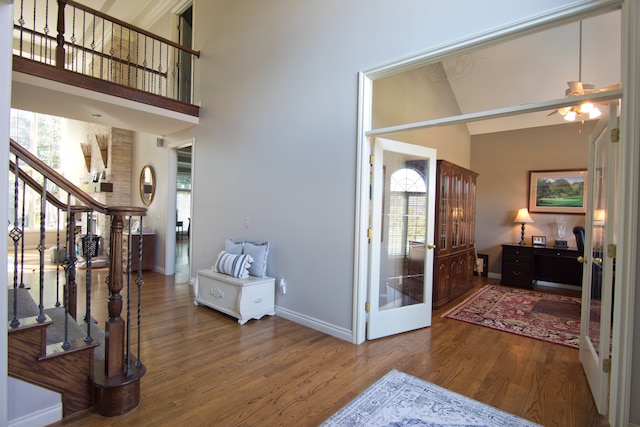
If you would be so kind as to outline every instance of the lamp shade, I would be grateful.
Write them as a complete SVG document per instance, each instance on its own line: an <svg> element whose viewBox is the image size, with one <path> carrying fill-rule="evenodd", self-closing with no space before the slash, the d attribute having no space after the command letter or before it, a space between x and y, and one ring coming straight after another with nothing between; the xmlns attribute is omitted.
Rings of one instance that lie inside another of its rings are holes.
<svg viewBox="0 0 640 427"><path fill-rule="evenodd" d="M530 216L527 208L520 208L513 222L523 224L528 223L532 223L534 222Z"/></svg>

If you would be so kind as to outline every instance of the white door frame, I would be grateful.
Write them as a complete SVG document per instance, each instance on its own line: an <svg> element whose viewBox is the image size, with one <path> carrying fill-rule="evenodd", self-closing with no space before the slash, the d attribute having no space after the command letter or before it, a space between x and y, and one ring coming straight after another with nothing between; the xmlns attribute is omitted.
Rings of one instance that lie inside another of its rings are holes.
<svg viewBox="0 0 640 427"><path fill-rule="evenodd" d="M176 212L177 190L176 186L177 178L177 161L178 163L177 149L188 146L192 146L191 177L191 193L193 196L194 178L194 170L195 138L189 138L187 139L168 143L167 146L170 149L168 170L167 172L169 184L167 193L167 217L168 221L167 228L167 236L174 236L174 238L167 238L165 246L167 268L171 268L171 273L166 274L175 274L176 226ZM191 219L190 224L194 223L193 197L191 197L191 206L190 204ZM192 263L189 261L189 274L190 282L194 281L192 274ZM188 238L188 250L191 254L192 238ZM168 233L172 230L172 234Z"/></svg>
<svg viewBox="0 0 640 427"><path fill-rule="evenodd" d="M356 226L354 236L353 342L360 345L365 339L367 315L365 309L367 294L368 248L367 230L368 224L368 190L370 149L367 138L374 135L371 128L372 80L395 74L446 58L555 26L614 10L622 7L622 25L621 78L622 88L621 140L626 141L619 149L619 193L617 209L620 213L619 236L635 236L631 239L621 238L618 243L618 266L615 280L622 284L615 289L617 297L614 306L614 336L613 345L609 420L611 425L628 425L629 419L633 333L633 308L636 297L632 286L640 271L637 267L638 255L638 220L635 214L640 208L638 193L640 186L639 160L640 156L640 121L624 119L637 117L640 113L640 73L638 48L640 50L640 7L635 0L617 1L593 0L485 33L412 56L359 72L356 197ZM513 108L457 118L464 121L481 120L491 117L524 113ZM450 117L439 121L423 122L420 127L428 127L451 122ZM537 108L550 108L549 103L541 103Z"/></svg>

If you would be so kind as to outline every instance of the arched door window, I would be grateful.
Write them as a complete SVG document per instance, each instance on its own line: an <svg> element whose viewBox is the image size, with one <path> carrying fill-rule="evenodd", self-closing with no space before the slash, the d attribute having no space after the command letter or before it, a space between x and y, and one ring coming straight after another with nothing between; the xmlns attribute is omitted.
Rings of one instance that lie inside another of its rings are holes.
<svg viewBox="0 0 640 427"><path fill-rule="evenodd" d="M404 168L393 173L390 180L388 247L389 254L406 257L411 245L424 245L424 241L426 222L426 185L424 177L414 169Z"/></svg>

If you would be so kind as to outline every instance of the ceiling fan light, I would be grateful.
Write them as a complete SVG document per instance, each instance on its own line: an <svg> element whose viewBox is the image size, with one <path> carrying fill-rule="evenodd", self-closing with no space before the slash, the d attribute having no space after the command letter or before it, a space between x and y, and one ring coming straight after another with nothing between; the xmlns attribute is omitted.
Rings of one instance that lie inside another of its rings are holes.
<svg viewBox="0 0 640 427"><path fill-rule="evenodd" d="M564 116L570 111L570 107L560 107L562 108L558 108L558 110L557 110L560 115Z"/></svg>
<svg viewBox="0 0 640 427"><path fill-rule="evenodd" d="M582 114L590 113L594 109L594 105L591 103L587 102L582 104L581 104L579 108L579 112Z"/></svg>
<svg viewBox="0 0 640 427"><path fill-rule="evenodd" d="M570 121L575 121L577 115L575 111L569 111L564 117L565 120Z"/></svg>
<svg viewBox="0 0 640 427"><path fill-rule="evenodd" d="M600 111L597 107L595 107L590 111L589 115L590 119L594 119L600 117L602 113Z"/></svg>

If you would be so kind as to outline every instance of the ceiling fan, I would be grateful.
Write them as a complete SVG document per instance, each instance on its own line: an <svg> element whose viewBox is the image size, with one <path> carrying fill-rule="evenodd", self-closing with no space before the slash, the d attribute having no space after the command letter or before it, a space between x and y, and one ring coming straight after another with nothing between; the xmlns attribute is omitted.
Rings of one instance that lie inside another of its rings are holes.
<svg viewBox="0 0 640 427"><path fill-rule="evenodd" d="M621 88L620 84L611 85L597 90L594 84L582 82L581 70L582 66L582 21L580 21L579 44L579 81L567 81L568 87L565 92L565 98L600 93ZM601 114L600 110L591 101L586 101L578 105L560 108L547 115L549 116L558 113L563 116L566 121L573 121L577 118L583 118L583 115L588 115L589 119L598 118ZM606 103L600 103L606 105Z"/></svg>

